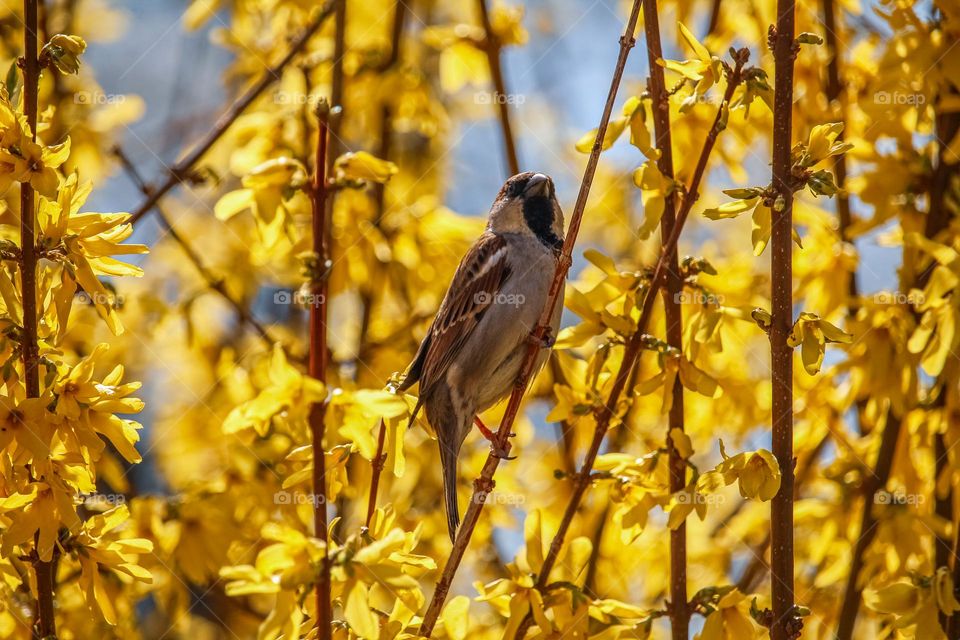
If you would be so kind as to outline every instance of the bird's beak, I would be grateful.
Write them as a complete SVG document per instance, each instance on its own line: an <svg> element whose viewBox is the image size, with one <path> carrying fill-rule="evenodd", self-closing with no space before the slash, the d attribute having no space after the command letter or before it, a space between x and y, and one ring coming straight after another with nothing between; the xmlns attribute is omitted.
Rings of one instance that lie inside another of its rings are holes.
<svg viewBox="0 0 960 640"><path fill-rule="evenodd" d="M548 195L550 179L545 175L540 173L536 173L528 181L523 193L524 197L528 197L542 195Z"/></svg>

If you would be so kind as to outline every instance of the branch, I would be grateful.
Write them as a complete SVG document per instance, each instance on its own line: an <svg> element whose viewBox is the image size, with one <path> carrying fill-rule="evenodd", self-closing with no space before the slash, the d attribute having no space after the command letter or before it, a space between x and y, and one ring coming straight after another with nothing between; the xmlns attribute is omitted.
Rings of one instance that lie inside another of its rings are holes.
<svg viewBox="0 0 960 640"><path fill-rule="evenodd" d="M510 121L510 106L501 64L501 46L499 40L492 27L486 0L478 0L478 4L482 26L484 30L484 47L487 57L495 91L492 102L497 104L504 145L504 149L510 176L520 173L518 155Z"/></svg>
<svg viewBox="0 0 960 640"><path fill-rule="evenodd" d="M21 346L27 398L38 398L40 394L37 293L37 269L35 193L29 182L21 182L20 205L20 227L22 312L23 332ZM38 96L40 71L38 56L38 0L24 0L24 54L20 62L23 74L23 99L24 111L33 141L37 139ZM34 631L41 638L57 635L54 605L56 579L54 562L40 560L39 538L35 536L35 546L32 563L37 583L37 600L35 612Z"/></svg>
<svg viewBox="0 0 960 640"><path fill-rule="evenodd" d="M233 309L241 323L249 325L258 335L269 349L276 342L262 324L254 318L248 309L238 301L233 298L227 290L223 279L212 272L205 266L202 259L197 251L174 227L169 217L157 202L155 206L157 213L158 219L165 232L180 246L184 253L211 290L220 295ZM146 196L151 196L151 188L145 182L142 176L130 158L119 145L112 150L122 167L137 188Z"/></svg>
<svg viewBox="0 0 960 640"><path fill-rule="evenodd" d="M316 260L311 273L310 288L311 292L309 326L310 349L308 371L310 376L325 383L328 354L327 345L327 303L329 264L326 237L327 224L326 219L328 193L326 160L330 109L327 101L321 100L318 104L316 112L319 120L317 145L314 170L310 192L312 209L313 252ZM324 542L324 554L316 587L317 628L319 640L330 640L332 622L330 571L329 556L326 547L328 540L326 502L324 438L326 401L312 405L309 419L311 434L313 461L314 528L316 536Z"/></svg>
<svg viewBox="0 0 960 640"><path fill-rule="evenodd" d="M634 34L639 15L641 0L634 0L630 16L620 42L619 54L592 150L585 169L577 199L546 303L531 337L518 377L496 435L496 442L487 458L480 475L474 483L474 491L442 575L436 586L419 631L419 635L429 637L435 625L455 575L471 538L487 496L494 486L493 476L501 460L500 455L493 455L493 450L501 451L503 455L508 455L511 445L509 437L523 396L531 377L535 358L546 337L550 321L572 262L572 254L601 153L601 146L614 105L629 52L635 43Z"/></svg>
<svg viewBox="0 0 960 640"><path fill-rule="evenodd" d="M727 86L723 98L704 143L689 185L669 237L665 240L644 298L636 330L627 344L607 402L603 405L596 418L597 424L592 441L579 473L575 477L572 495L545 558L535 585L539 589L544 589L549 581L549 575L558 557L567 533L584 495L591 482L591 472L615 409L625 388L630 373L639 358L645 334L657 296L666 284L668 265L676 254L678 241L684 225L693 205L699 197L699 187L705 172L707 163L720 131L726 126L722 116L727 110L735 90L742 80L742 69L749 57L747 48L733 52L735 66L728 70ZM532 617L528 616L520 626L514 638L522 638L532 623Z"/></svg>
<svg viewBox="0 0 960 640"><path fill-rule="evenodd" d="M644 20L650 76L648 86L652 101L652 110L656 147L661 153L657 166L662 175L672 181L674 176L670 122L669 96L666 89L663 68L657 61L663 57L660 36L657 0L647 0L644 6ZM690 611L687 596L687 569L686 528L684 522L670 531L670 618L673 640L688 640ZM683 280L680 274L677 254L673 250L667 266L664 303L667 343L682 352L682 309L678 296L683 287ZM680 492L686 485L686 462L674 445L671 435L674 429L684 431L683 387L678 376L674 379L672 402L668 417L667 444L669 461L670 489L672 493ZM668 241L676 222L676 193L672 189L666 197L661 224L661 242ZM716 2L717 14L720 2Z"/></svg>
<svg viewBox="0 0 960 640"><path fill-rule="evenodd" d="M169 191L182 182L195 166L210 149L226 132L237 119L265 90L281 77L283 70L306 45L310 39L320 28L333 11L336 0L330 0L297 38L291 44L290 48L282 60L266 71L257 82L233 104L229 110L218 119L213 128L188 155L168 170L168 176L159 187L151 188L151 192L132 214L130 221L134 225L153 208Z"/></svg>
<svg viewBox="0 0 960 640"><path fill-rule="evenodd" d="M840 44L837 37L836 9L834 0L822 0L822 5L825 41L830 57L827 66L827 77L826 96L831 107L835 104L841 121L846 122L846 108L839 68L841 55ZM848 195L845 190L845 185L847 173L846 154L842 153L835 157L833 166L836 184L839 190L836 196L838 220L841 240L852 243L853 239L850 234L852 219L851 209ZM859 308L858 299L859 295L856 275L856 271L849 274L848 292L850 299L848 305L848 316L854 316ZM843 139L844 131L837 138L838 143Z"/></svg>
<svg viewBox="0 0 960 640"><path fill-rule="evenodd" d="M772 417L772 448L781 472L781 487L771 502L771 590L773 619L771 623L771 640L789 640L799 636L794 605L794 542L793 519L794 494L793 411L793 349L786 343L793 324L792 249L793 192L791 186L791 152L794 63L798 47L795 41L795 0L777 0L777 24L770 27L769 40L775 59L772 171L773 188L776 194L771 231L771 281L772 321L769 333L771 349Z"/></svg>
<svg viewBox="0 0 960 640"><path fill-rule="evenodd" d="M859 533L853 552L846 586L838 620L837 640L848 640L852 637L863 589L859 581L859 575L863 565L863 555L878 533L876 518L873 513L874 497L877 491L884 487L891 471L898 438L901 428L901 420L888 410L877 459L872 473L864 478L863 485L864 502Z"/></svg>

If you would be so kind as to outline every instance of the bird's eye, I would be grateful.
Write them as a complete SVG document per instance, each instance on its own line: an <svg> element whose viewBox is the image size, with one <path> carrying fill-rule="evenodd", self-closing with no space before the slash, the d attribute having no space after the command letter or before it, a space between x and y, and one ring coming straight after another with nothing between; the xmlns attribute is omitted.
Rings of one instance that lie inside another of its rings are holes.
<svg viewBox="0 0 960 640"><path fill-rule="evenodd" d="M515 197L521 194L524 189L526 185L527 180L520 180L512 183L509 189L509 193L511 197Z"/></svg>

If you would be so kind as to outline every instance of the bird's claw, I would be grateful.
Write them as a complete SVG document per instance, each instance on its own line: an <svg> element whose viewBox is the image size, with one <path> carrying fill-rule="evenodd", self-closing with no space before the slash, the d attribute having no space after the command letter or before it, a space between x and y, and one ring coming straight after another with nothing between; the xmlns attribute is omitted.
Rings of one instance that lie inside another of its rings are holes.
<svg viewBox="0 0 960 640"><path fill-rule="evenodd" d="M496 442L491 442L491 456L504 460L513 460L517 458L517 456L510 456L507 449L499 446Z"/></svg>

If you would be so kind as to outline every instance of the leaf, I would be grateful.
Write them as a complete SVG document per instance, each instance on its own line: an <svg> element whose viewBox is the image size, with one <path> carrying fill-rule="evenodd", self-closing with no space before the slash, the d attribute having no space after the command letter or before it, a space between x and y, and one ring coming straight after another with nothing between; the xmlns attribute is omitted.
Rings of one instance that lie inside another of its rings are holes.
<svg viewBox="0 0 960 640"><path fill-rule="evenodd" d="M759 201L759 197L754 196L747 199L742 199L729 202L714 208L704 210L703 215L712 220L734 218L747 211L754 209Z"/></svg>

